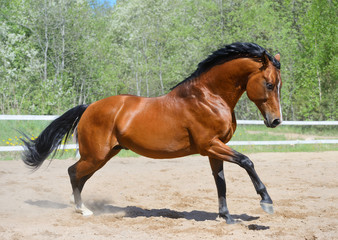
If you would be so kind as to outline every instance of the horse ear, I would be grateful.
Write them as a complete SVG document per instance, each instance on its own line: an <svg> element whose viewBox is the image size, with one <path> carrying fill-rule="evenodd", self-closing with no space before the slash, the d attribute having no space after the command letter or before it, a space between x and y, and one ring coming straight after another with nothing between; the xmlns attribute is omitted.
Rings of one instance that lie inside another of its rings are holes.
<svg viewBox="0 0 338 240"><path fill-rule="evenodd" d="M275 57L276 60L280 62L280 54L276 54Z"/></svg>
<svg viewBox="0 0 338 240"><path fill-rule="evenodd" d="M267 56L266 52L263 52L261 60L262 60L262 64L263 64L261 68L260 69L260 70L264 70L268 67L269 61L268 54Z"/></svg>

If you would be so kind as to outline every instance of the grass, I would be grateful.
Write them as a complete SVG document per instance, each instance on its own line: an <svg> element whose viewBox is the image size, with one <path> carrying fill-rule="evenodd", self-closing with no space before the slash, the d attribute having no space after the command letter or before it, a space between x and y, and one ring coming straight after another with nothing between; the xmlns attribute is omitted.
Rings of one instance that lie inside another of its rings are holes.
<svg viewBox="0 0 338 240"><path fill-rule="evenodd" d="M331 138L338 139L338 126L290 126L288 125L284 126L282 125L274 129L268 128L264 126L258 125L238 125L235 133L232 139L234 141L255 141L292 140L298 139L299 140L310 139L308 138L318 139Z"/></svg>
<svg viewBox="0 0 338 240"><path fill-rule="evenodd" d="M264 126L258 125L239 125L231 141L264 141L287 140L322 139L338 139L338 126L280 126L274 129L269 129ZM17 130L24 132L32 139L36 138L49 123L48 121L12 121L0 120L0 146L18 146L22 145L20 140L23 136ZM246 153L261 152L307 152L330 151L338 151L338 144L303 144L301 145L285 145L263 146L233 146L234 149L240 152ZM20 158L21 154L20 152L0 152L0 159L7 160ZM61 155L62 150L55 157L59 159L74 158L77 152L73 149L65 150ZM131 151L122 150L118 156L123 157L132 157L139 156Z"/></svg>
<svg viewBox="0 0 338 240"><path fill-rule="evenodd" d="M311 152L332 151L337 151L338 149L338 144L298 144L296 145L284 145L262 146L233 146L233 149L244 154L250 153L265 152Z"/></svg>

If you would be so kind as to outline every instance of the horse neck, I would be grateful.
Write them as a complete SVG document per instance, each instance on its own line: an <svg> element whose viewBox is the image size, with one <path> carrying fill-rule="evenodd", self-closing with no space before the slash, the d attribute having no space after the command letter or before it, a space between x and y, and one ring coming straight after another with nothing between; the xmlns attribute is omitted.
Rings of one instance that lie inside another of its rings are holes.
<svg viewBox="0 0 338 240"><path fill-rule="evenodd" d="M249 76L251 74L259 69L259 63L247 58L240 58L225 63L220 65L215 66L207 72L201 75L199 82L205 86L211 93L219 96L225 101L232 110L234 109L241 96L245 91Z"/></svg>

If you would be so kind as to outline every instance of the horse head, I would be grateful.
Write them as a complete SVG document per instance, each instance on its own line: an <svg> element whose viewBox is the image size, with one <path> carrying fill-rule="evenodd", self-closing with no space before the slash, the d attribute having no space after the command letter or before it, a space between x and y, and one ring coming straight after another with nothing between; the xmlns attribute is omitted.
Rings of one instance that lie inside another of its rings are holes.
<svg viewBox="0 0 338 240"><path fill-rule="evenodd" d="M282 121L282 114L280 102L280 99L282 83L279 66L280 56L278 53L271 62L268 55L264 53L260 61L262 62L262 67L257 71L249 76L246 88L248 98L255 103L258 108L262 114L264 118L264 122L267 127L273 128L279 125Z"/></svg>

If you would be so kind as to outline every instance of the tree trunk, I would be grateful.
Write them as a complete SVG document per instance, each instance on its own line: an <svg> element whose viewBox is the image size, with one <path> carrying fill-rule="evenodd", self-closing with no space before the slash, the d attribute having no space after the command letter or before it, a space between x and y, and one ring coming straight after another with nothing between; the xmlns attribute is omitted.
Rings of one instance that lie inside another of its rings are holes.
<svg viewBox="0 0 338 240"><path fill-rule="evenodd" d="M45 41L44 58L44 81L48 80L47 79L47 70L48 52L49 43L48 34L48 17L47 8L47 0L45 0L44 18L45 36Z"/></svg>

